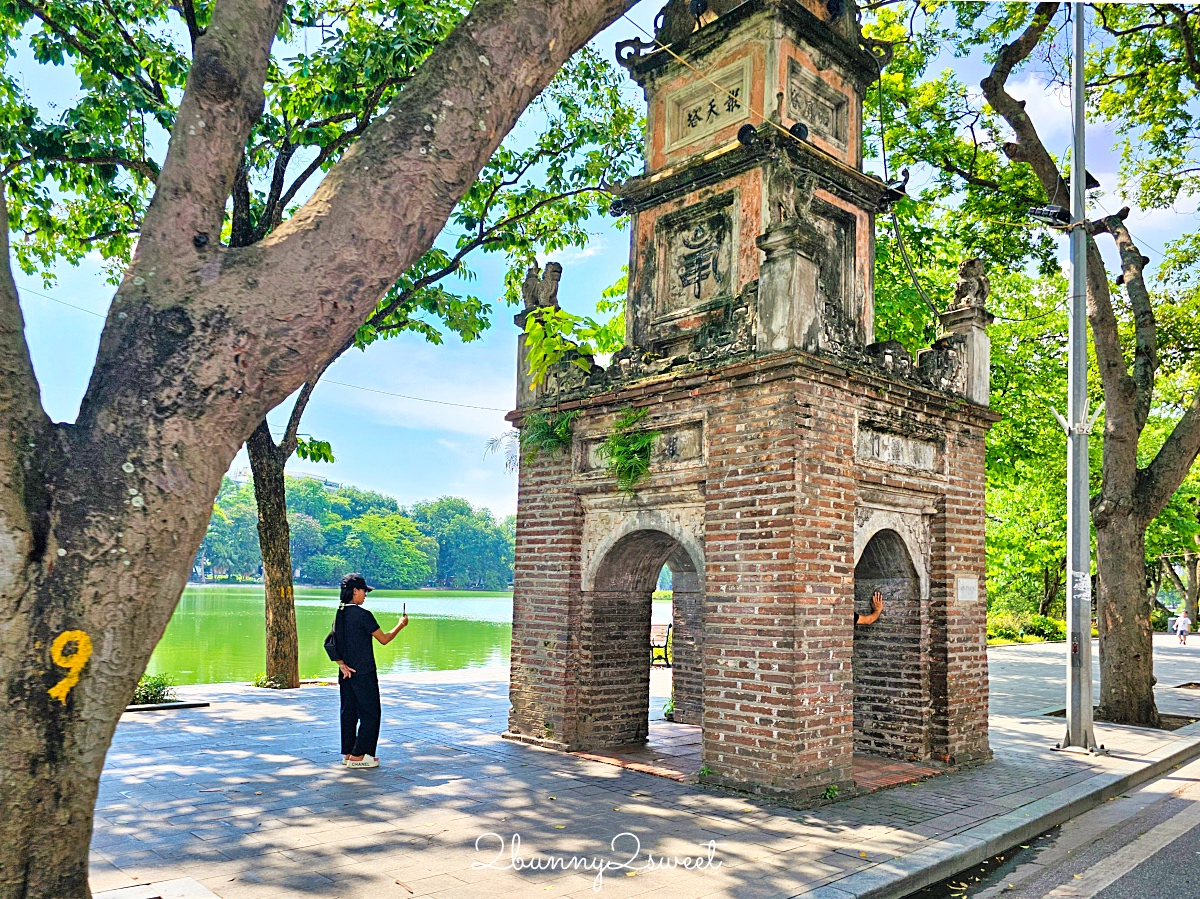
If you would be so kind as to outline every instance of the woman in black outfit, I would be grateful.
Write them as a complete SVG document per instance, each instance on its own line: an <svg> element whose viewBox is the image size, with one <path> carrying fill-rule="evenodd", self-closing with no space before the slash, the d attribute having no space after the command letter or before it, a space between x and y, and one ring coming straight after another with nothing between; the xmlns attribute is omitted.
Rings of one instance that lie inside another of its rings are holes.
<svg viewBox="0 0 1200 899"><path fill-rule="evenodd" d="M342 657L337 662L339 669L341 744L344 766L351 768L378 768L376 753L381 721L381 705L372 639L383 645L390 643L409 622L406 614L392 630L385 632L380 628L373 614L362 607L367 593L373 591L360 573L346 574L341 583L341 603L335 624L335 638Z"/></svg>

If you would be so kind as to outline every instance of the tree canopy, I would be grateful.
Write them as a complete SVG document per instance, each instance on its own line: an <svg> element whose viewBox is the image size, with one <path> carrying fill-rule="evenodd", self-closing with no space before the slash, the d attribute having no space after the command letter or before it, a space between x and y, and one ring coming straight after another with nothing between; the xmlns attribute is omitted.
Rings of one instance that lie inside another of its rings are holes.
<svg viewBox="0 0 1200 899"><path fill-rule="evenodd" d="M488 509L472 507L468 501L448 496L403 509L392 497L346 485L334 487L314 477L287 477L285 482L292 558L299 582L333 587L350 571L360 571L373 586L391 589L412 589L429 585L457 589L504 590L511 581L514 537L511 522L498 522ZM207 532L193 567L195 576L257 578L262 572L252 484L226 479L218 495Z"/></svg>

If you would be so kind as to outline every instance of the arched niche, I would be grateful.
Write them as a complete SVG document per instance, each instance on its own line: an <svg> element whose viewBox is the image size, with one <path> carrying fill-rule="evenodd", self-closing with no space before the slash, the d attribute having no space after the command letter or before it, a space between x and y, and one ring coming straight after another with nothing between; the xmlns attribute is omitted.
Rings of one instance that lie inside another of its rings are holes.
<svg viewBox="0 0 1200 899"><path fill-rule="evenodd" d="M582 590L579 666L580 679L579 746L587 750L645 742L648 731L651 605L658 574L666 564L673 572L676 616L674 638L676 708L683 699L684 717L699 720L699 704L702 691L702 567L675 536L658 530L643 529L628 531L598 547L589 589Z"/></svg>
<svg viewBox="0 0 1200 899"><path fill-rule="evenodd" d="M927 758L930 753L930 716L927 605L923 600L922 584L907 543L897 531L882 527L866 541L855 567L855 610L860 613L869 613L873 594L877 591L883 595L883 612L874 624L854 626L853 663L853 704L855 750L901 758Z"/></svg>

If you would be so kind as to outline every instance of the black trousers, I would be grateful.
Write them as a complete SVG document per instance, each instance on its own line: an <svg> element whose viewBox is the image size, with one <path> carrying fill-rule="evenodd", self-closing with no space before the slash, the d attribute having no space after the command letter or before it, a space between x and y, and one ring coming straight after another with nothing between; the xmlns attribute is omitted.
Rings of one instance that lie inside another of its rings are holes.
<svg viewBox="0 0 1200 899"><path fill-rule="evenodd" d="M377 671L365 672L359 671L349 678L339 676L340 699L341 751L343 755L376 755L381 722L381 704Z"/></svg>

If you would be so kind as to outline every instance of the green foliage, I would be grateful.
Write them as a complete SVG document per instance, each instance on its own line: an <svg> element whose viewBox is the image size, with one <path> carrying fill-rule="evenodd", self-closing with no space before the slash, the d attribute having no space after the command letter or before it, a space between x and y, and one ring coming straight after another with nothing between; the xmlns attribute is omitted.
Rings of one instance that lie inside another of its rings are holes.
<svg viewBox="0 0 1200 899"><path fill-rule="evenodd" d="M699 777L703 778L712 776L715 773L713 769L706 764L704 764L698 773Z"/></svg>
<svg viewBox="0 0 1200 899"><path fill-rule="evenodd" d="M520 447L523 456L531 460L542 453L553 455L566 452L571 448L574 423L581 413L576 410L557 413L547 412L536 412L529 415L522 424L520 435Z"/></svg>
<svg viewBox="0 0 1200 899"><path fill-rule="evenodd" d="M443 497L435 501L414 504L407 512L424 534L436 540L438 550L436 584L450 588L467 589L502 590L506 588L512 577L513 540L509 529L495 519L490 510L473 508L466 500L450 497Z"/></svg>
<svg viewBox="0 0 1200 899"><path fill-rule="evenodd" d="M827 787L822 793L822 798L831 801L836 800L840 791L838 786L835 784Z"/></svg>
<svg viewBox="0 0 1200 899"><path fill-rule="evenodd" d="M429 503L418 503L407 513L389 496L348 486L330 486L316 479L287 477L285 481L292 560L300 582L335 586L346 572L358 569L375 587L409 589L436 583L452 588L504 590L511 579L513 548L513 521L497 522L487 509L474 509L464 500L448 497ZM239 485L227 478L223 483L197 563L208 577L257 577L260 570L256 515L251 484Z"/></svg>
<svg viewBox="0 0 1200 899"><path fill-rule="evenodd" d="M194 567L205 576L242 578L257 576L261 569L261 556L257 526L257 512L252 485L238 485L226 477L218 494L208 529L197 555Z"/></svg>
<svg viewBox="0 0 1200 899"><path fill-rule="evenodd" d="M130 703L132 705L146 705L167 703L177 701L177 695L175 689L175 682L172 676L164 674L156 675L144 675L140 678Z"/></svg>
<svg viewBox="0 0 1200 899"><path fill-rule="evenodd" d="M1169 614L1166 610L1156 607L1151 610L1150 617L1151 626L1155 631L1164 632L1168 631L1169 618Z"/></svg>
<svg viewBox="0 0 1200 899"><path fill-rule="evenodd" d="M345 574L353 570L351 563L343 556L324 554L318 554L309 558L301 570L302 579L313 584L324 585L337 585Z"/></svg>
<svg viewBox="0 0 1200 899"><path fill-rule="evenodd" d="M257 688L272 689L284 689L286 685L283 679L278 676L269 676L261 672L255 675L252 681L252 686Z"/></svg>
<svg viewBox="0 0 1200 899"><path fill-rule="evenodd" d="M290 549L293 567L303 569L310 559L323 551L326 545L326 536L319 522L313 517L297 512L289 512L288 517L290 540Z"/></svg>
<svg viewBox="0 0 1200 899"><path fill-rule="evenodd" d="M674 712L674 705L673 696L667 701L662 708L664 718L669 721L673 720Z"/></svg>
<svg viewBox="0 0 1200 899"><path fill-rule="evenodd" d="M329 525L325 530L331 548L348 562L351 569L370 577L374 586L390 589L411 589L427 583L436 572L437 541L422 534L413 521L398 513L383 514L371 512L361 516Z"/></svg>
<svg viewBox="0 0 1200 899"><path fill-rule="evenodd" d="M331 444L327 441L301 437L297 439L295 452L299 458L314 462L326 462L331 463L335 461Z"/></svg>
<svg viewBox="0 0 1200 899"><path fill-rule="evenodd" d="M1039 640L1060 641L1066 639L1066 622L1045 616L1011 611L989 612L987 619L987 634L989 641L1030 642L1030 640Z"/></svg>
<svg viewBox="0 0 1200 899"><path fill-rule="evenodd" d="M638 430L637 425L649 414L646 408L625 410L618 418L612 432L598 450L600 456L605 460L608 471L616 480L617 490L631 496L635 494L637 486L647 477L654 443L662 432L655 430Z"/></svg>

